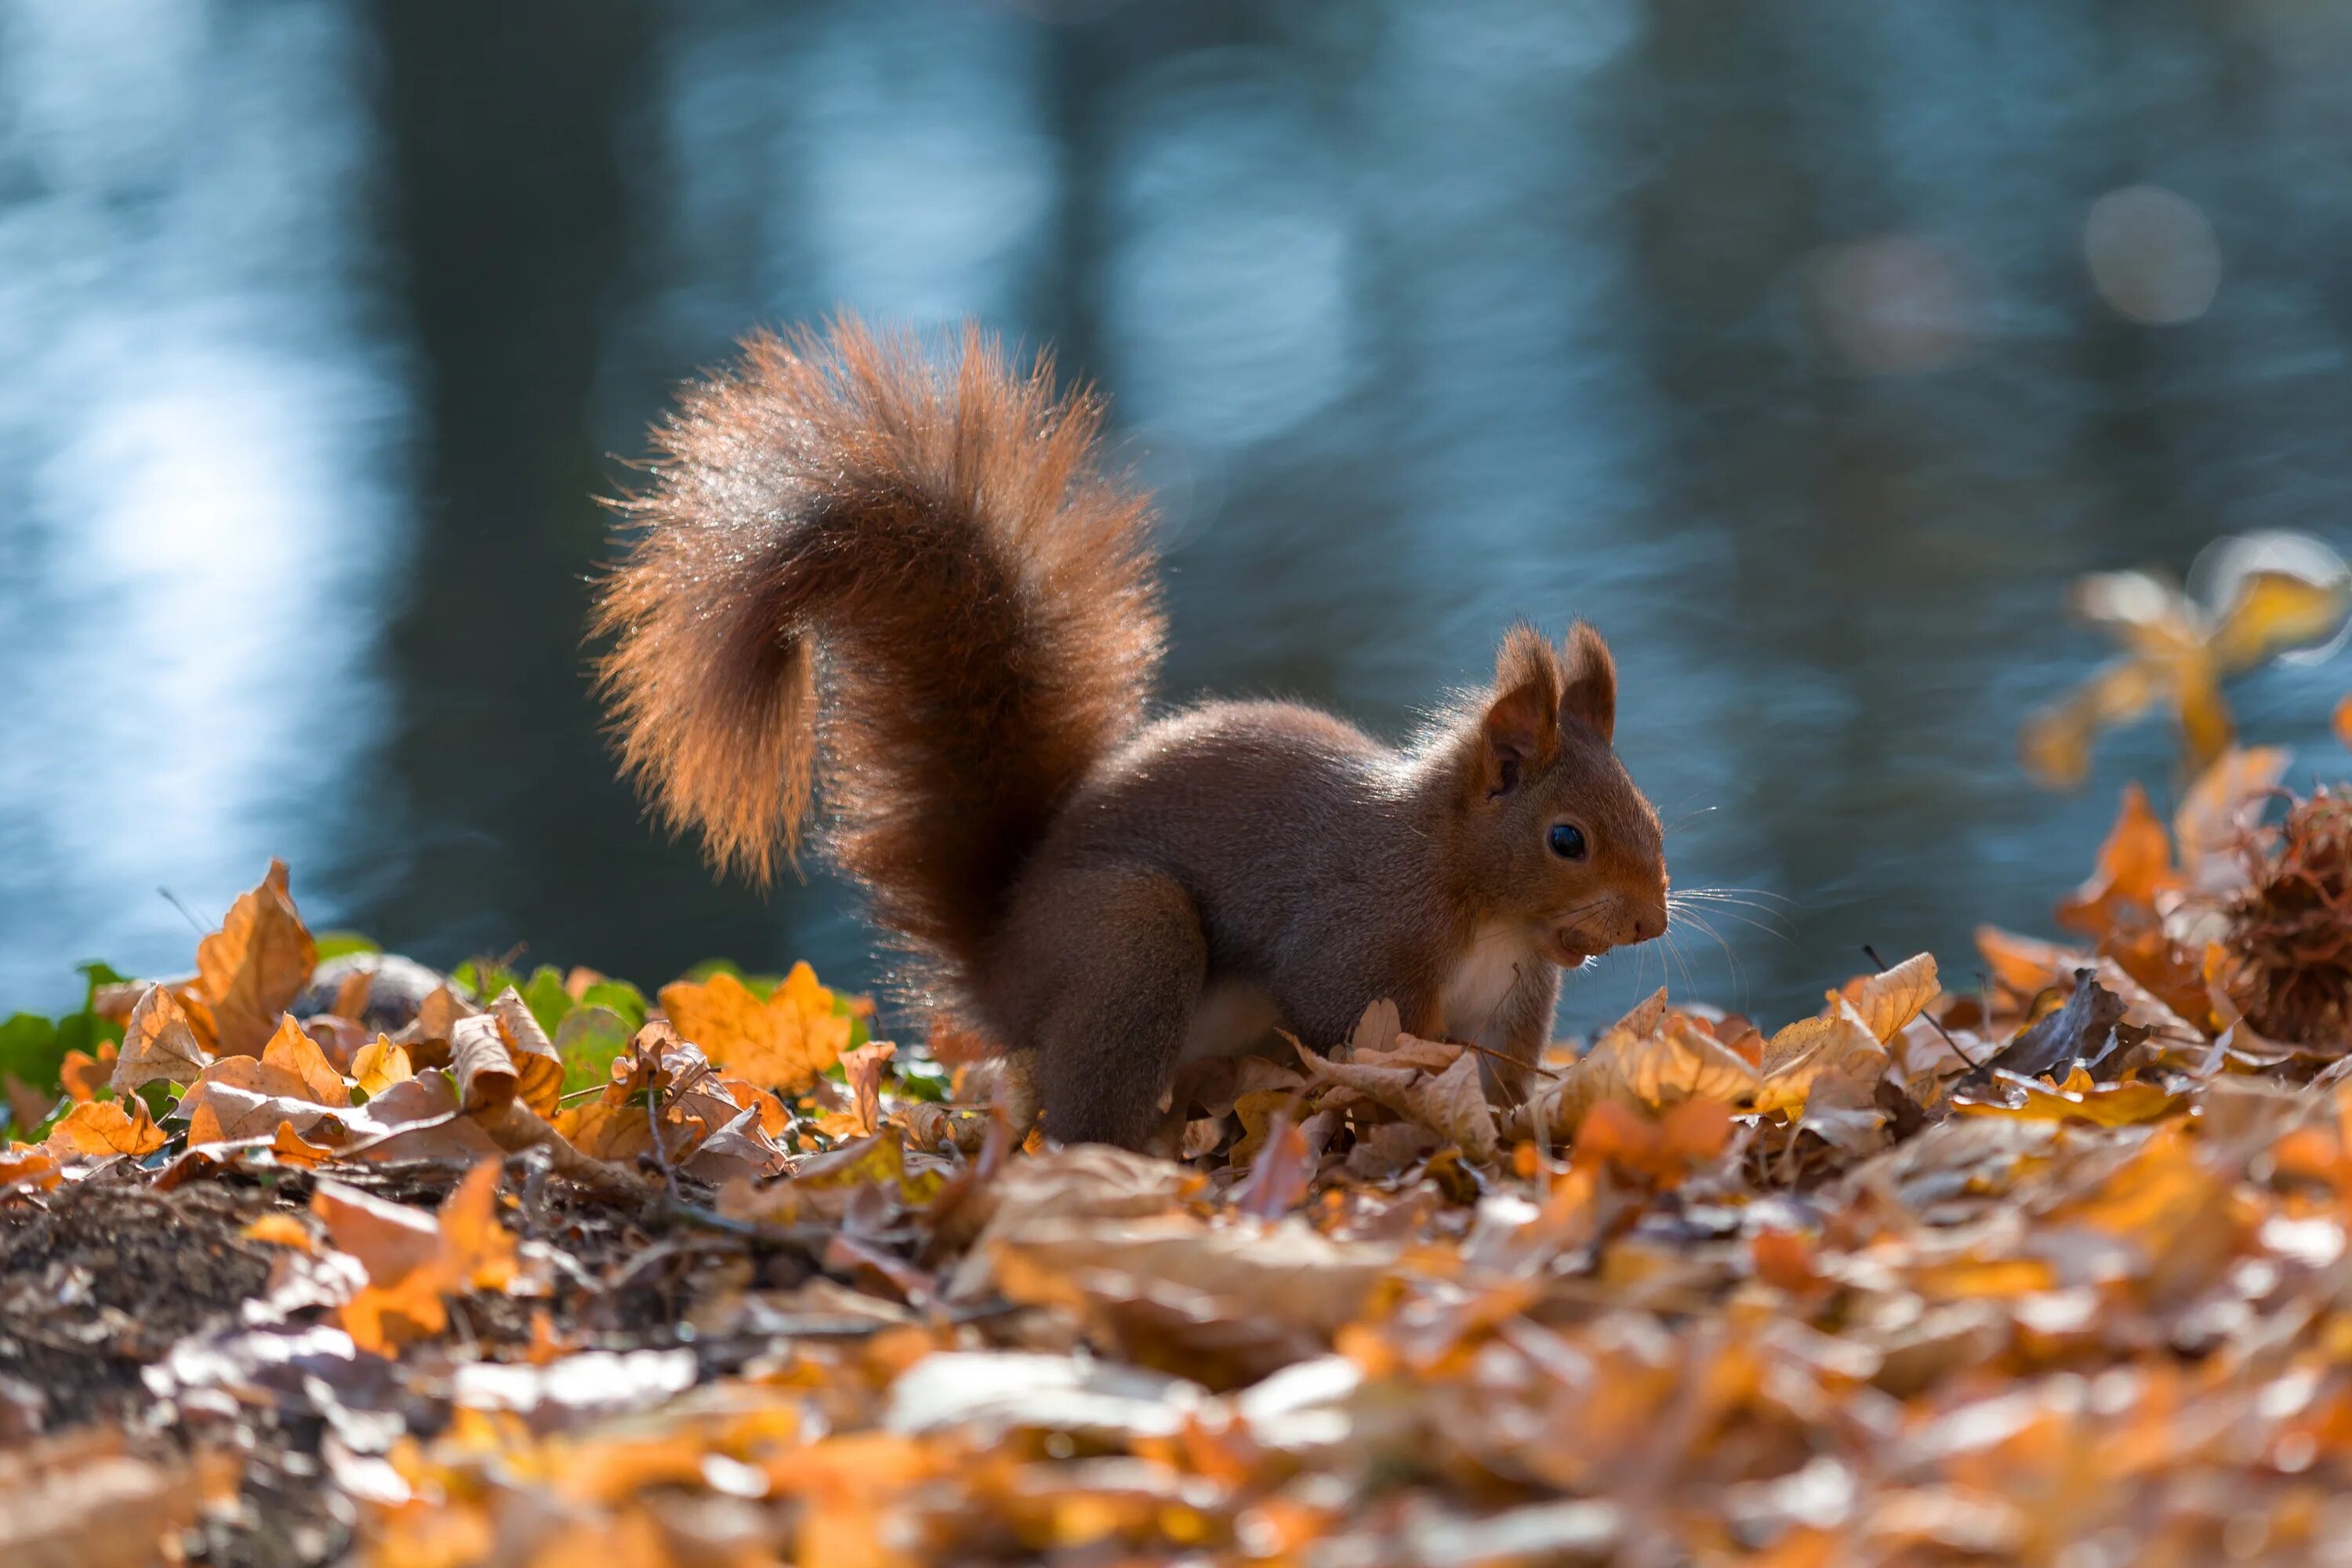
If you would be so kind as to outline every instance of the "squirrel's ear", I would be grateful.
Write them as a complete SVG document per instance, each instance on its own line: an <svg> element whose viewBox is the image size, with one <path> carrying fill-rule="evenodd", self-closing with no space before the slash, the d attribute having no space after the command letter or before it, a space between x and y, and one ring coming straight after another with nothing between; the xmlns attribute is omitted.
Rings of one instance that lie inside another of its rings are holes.
<svg viewBox="0 0 2352 1568"><path fill-rule="evenodd" d="M1484 793L1491 798L1513 792L1526 774L1549 763L1558 746L1561 697L1557 658L1534 629L1522 626L1510 630L1498 655L1495 685L1481 722Z"/></svg>
<svg viewBox="0 0 2352 1568"><path fill-rule="evenodd" d="M1612 656L1599 631L1580 619L1572 626L1565 645L1567 677L1559 705L1561 721L1579 721L1595 731L1604 742L1612 742L1616 695L1616 679Z"/></svg>

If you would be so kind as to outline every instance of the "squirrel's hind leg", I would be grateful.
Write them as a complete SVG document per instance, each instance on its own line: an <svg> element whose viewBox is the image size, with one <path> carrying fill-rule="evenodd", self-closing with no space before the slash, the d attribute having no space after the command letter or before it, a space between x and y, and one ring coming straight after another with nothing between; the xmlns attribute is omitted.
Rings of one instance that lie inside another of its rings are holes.
<svg viewBox="0 0 2352 1568"><path fill-rule="evenodd" d="M1024 984L1034 1000L1034 1068L1046 1135L1066 1143L1097 1142L1145 1150L1165 1131L1175 1068L1202 991L1208 951L1196 910L1185 889L1161 873L1141 867L1098 867L1056 874L1050 906L1025 910L1006 961L1027 965Z"/></svg>

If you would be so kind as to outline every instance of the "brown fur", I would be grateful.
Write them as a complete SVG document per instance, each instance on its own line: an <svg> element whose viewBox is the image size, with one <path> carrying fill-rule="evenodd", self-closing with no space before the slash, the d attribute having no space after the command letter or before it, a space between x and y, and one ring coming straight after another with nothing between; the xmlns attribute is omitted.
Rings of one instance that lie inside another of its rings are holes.
<svg viewBox="0 0 2352 1568"><path fill-rule="evenodd" d="M617 638L602 668L625 763L673 827L699 826L714 859L764 879L793 844L820 756L835 863L867 889L877 921L924 963L920 978L1012 1059L1057 1138L1143 1144L1168 1121L1180 1061L1262 1044L1277 1023L1317 1043L1336 1043L1370 1000L1392 996L1415 1031L1475 1039L1510 1058L1490 1087L1517 1094L1548 1030L1561 958L1658 935L1666 922L1662 842L1656 816L1612 753L1616 677L1604 642L1581 622L1559 647L1522 626L1505 637L1493 686L1401 752L1323 713L1286 704L1208 704L1146 726L1141 718L1161 639L1140 499L1098 473L1094 402L1055 397L1045 363L1018 375L973 331L945 369L846 322L825 337L755 338L737 368L690 393L660 437L654 488L627 505L645 531L604 585L595 625ZM1567 861L1546 847L1558 821L1583 828L1591 854Z"/></svg>

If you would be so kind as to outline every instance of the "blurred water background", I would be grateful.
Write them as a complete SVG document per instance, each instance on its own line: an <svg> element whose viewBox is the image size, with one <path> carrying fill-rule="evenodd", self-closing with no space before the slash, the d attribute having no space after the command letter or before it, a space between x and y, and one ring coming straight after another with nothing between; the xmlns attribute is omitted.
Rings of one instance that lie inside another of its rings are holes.
<svg viewBox="0 0 2352 1568"><path fill-rule="evenodd" d="M513 948L656 982L712 953L870 983L870 947L841 888L821 876L767 899L711 884L691 851L652 836L600 747L577 640L609 491L676 379L722 359L741 329L848 308L923 326L976 315L1108 389L1125 452L1163 490L1174 637L1168 693L1291 694L1399 733L1443 687L1481 675L1507 617L1599 621L1622 667L1621 748L1666 816L1677 883L1764 889L1779 918L1607 965L1570 991L1564 1022L1581 1028L1658 980L1781 1017L1880 952L1934 947L1962 977L1976 919L2033 926L2086 862L2126 777L2172 784L2171 739L2156 726L2108 737L2082 795L2040 793L2014 760L2018 721L2105 651L2058 608L2077 571L2189 562L2217 533L2285 526L2340 540L2352 481L2352 8L2302 0L1327 0L1070 1L7 0L0 35L0 1010L68 1001L75 960L184 971L195 933L159 886L209 922L279 854L307 915L440 962ZM2344 665L2272 668L2233 692L2246 729L2328 767Z"/></svg>

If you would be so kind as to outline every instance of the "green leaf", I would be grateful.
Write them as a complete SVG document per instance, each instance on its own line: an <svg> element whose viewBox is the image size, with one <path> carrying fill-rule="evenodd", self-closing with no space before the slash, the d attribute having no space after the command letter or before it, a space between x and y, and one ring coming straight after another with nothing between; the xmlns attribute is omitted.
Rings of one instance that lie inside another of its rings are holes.
<svg viewBox="0 0 2352 1568"><path fill-rule="evenodd" d="M0 1024L0 1071L9 1072L36 1089L51 1090L61 1088L60 1072L68 1045L59 1040L57 1025L43 1016L19 1012Z"/></svg>
<svg viewBox="0 0 2352 1568"><path fill-rule="evenodd" d="M580 1005L604 1007L618 1015L628 1026L632 1033L643 1026L649 1011L649 1004L643 993L630 982L607 979L585 987L579 1000Z"/></svg>
<svg viewBox="0 0 2352 1568"><path fill-rule="evenodd" d="M624 1016L613 1008L583 1003L563 1017L561 1027L554 1031L553 1044L564 1068L563 1091L567 1093L602 1087L610 1081L613 1063L624 1053L635 1031Z"/></svg>
<svg viewBox="0 0 2352 1568"><path fill-rule="evenodd" d="M484 1004L510 985L520 988L522 979L505 966L488 960L467 960L457 966L450 977L478 1004Z"/></svg>
<svg viewBox="0 0 2352 1568"><path fill-rule="evenodd" d="M358 953L381 953L383 950L379 942L360 933L345 931L329 931L318 933L314 938L318 960L322 963L330 959Z"/></svg>
<svg viewBox="0 0 2352 1568"><path fill-rule="evenodd" d="M85 976L88 988L85 1010L93 1003L97 990L103 985L124 984L134 977L119 973L105 962L93 960L75 965L76 969Z"/></svg>
<svg viewBox="0 0 2352 1568"><path fill-rule="evenodd" d="M908 1098L935 1102L945 1102L951 1098L951 1070L926 1054L895 1057L889 1065L895 1072L900 1092Z"/></svg>
<svg viewBox="0 0 2352 1568"><path fill-rule="evenodd" d="M565 987L563 974L551 966L539 966L519 989L526 1005L543 1030L552 1037L575 1004Z"/></svg>

